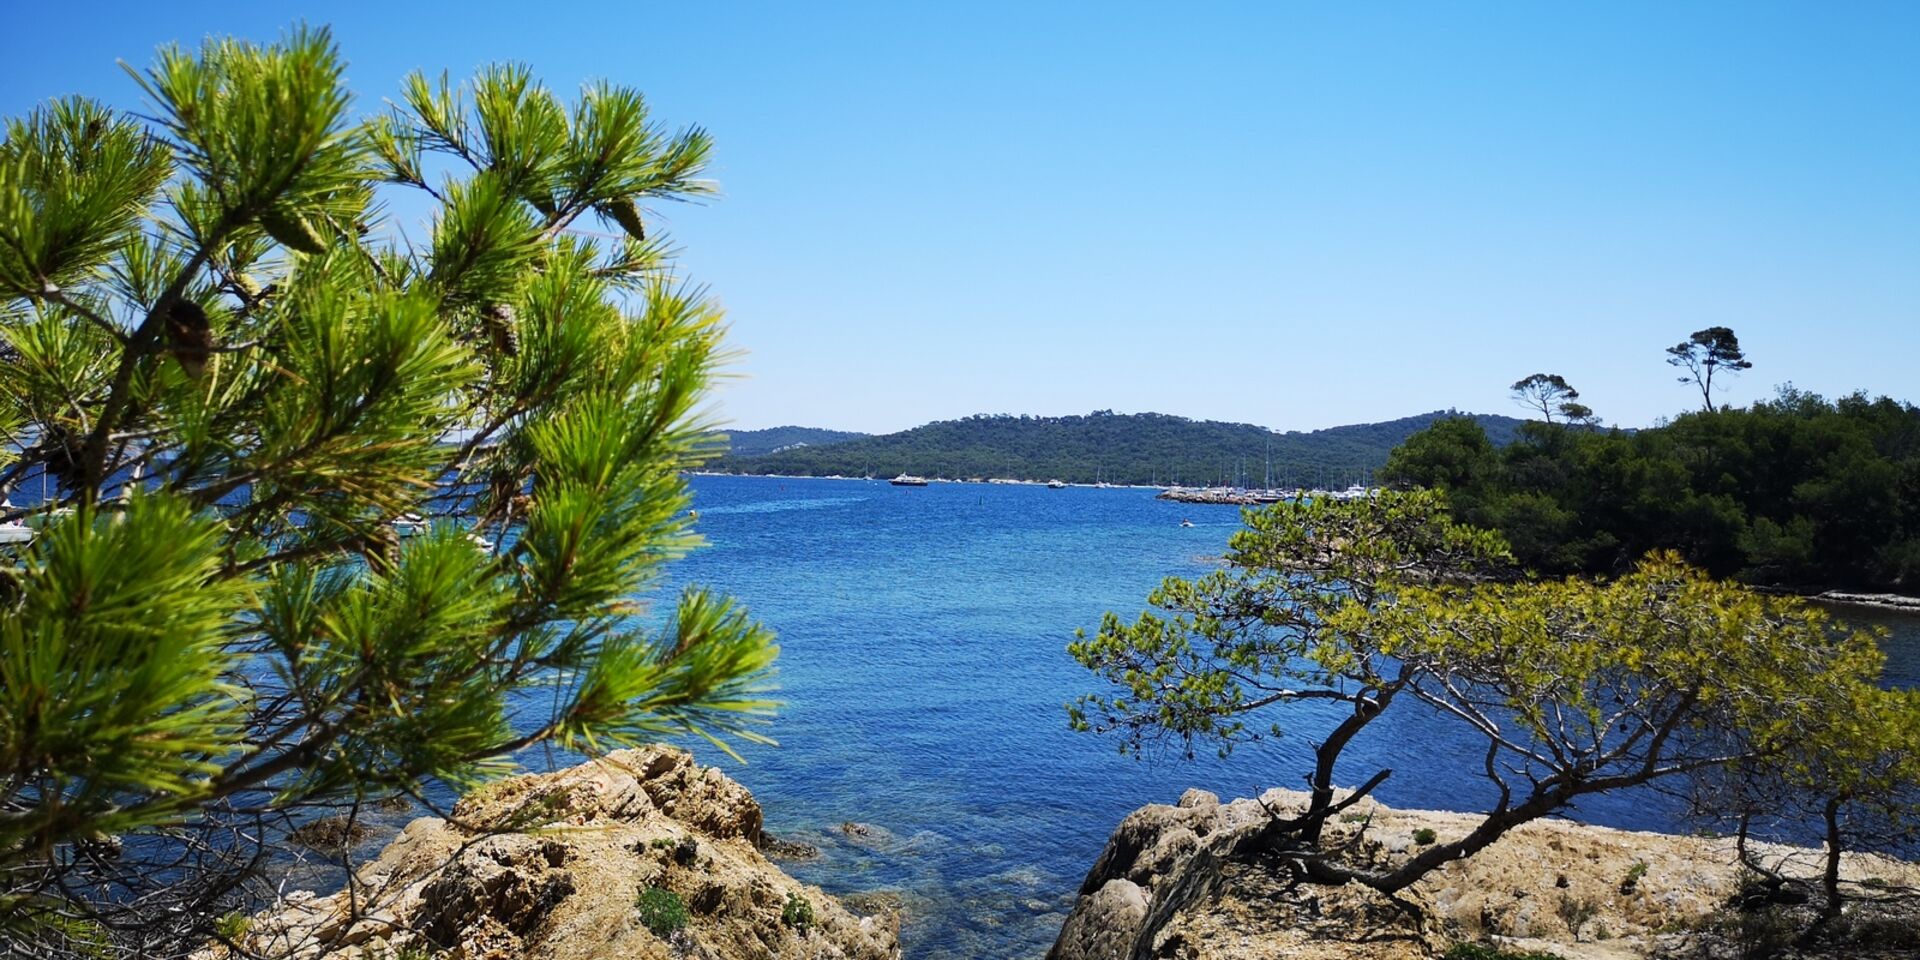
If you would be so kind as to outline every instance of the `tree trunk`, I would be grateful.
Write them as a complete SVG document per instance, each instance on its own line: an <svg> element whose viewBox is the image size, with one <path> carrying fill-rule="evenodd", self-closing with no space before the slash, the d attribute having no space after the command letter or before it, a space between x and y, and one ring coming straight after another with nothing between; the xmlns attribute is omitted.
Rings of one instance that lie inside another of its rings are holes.
<svg viewBox="0 0 1920 960"><path fill-rule="evenodd" d="M1365 726L1382 713L1396 692L1395 688L1389 687L1381 691L1370 701L1362 699L1355 703L1353 713L1346 717L1315 750L1315 768L1309 779L1311 795L1308 809L1301 819L1299 835L1307 844L1317 844L1334 800L1334 770L1338 757L1345 747Z"/></svg>
<svg viewBox="0 0 1920 960"><path fill-rule="evenodd" d="M1465 858L1489 846L1511 829L1546 815L1563 806L1572 796L1572 792L1563 787L1532 795L1521 805L1497 810L1490 814L1467 836L1457 841L1431 846L1401 866L1383 875L1355 875L1356 879L1385 894L1392 895L1412 885L1433 870L1451 860Z"/></svg>
<svg viewBox="0 0 1920 960"><path fill-rule="evenodd" d="M1820 906L1820 917L1809 927L1803 941L1812 941L1826 926L1839 919L1839 908L1845 905L1845 900L1839 899L1839 855L1841 851L1841 836L1839 832L1839 797L1829 797L1820 813L1826 822L1826 872L1820 875L1820 893L1827 896Z"/></svg>

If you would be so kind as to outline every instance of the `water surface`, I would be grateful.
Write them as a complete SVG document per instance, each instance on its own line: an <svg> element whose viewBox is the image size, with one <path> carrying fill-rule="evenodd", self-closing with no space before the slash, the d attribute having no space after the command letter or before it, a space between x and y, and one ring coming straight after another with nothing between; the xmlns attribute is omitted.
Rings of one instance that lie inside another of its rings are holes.
<svg viewBox="0 0 1920 960"><path fill-rule="evenodd" d="M1198 575L1214 565L1240 520L1237 509L1158 502L1148 490L957 484L902 489L878 481L700 477L693 480L700 529L712 545L673 566L667 591L697 583L731 593L781 634L781 714L773 729L779 748L747 748L744 768L702 745L695 754L748 785L764 806L771 831L823 846L825 858L789 870L836 893L883 889L901 894L910 914L903 936L909 958L1032 958L1050 946L1079 883L1119 818L1144 803L1171 802L1192 785L1232 797L1300 783L1309 744L1294 736L1240 750L1230 759L1122 759L1112 740L1068 731L1063 704L1095 683L1063 650L1077 628L1095 626L1103 610L1138 611L1147 592L1166 575ZM1450 725L1426 723L1412 710L1385 716L1348 749L1341 779L1353 784L1383 766L1396 771L1378 793L1390 805L1471 809L1488 802L1474 774L1480 753ZM1653 794L1596 798L1574 812L1590 822L1641 829L1673 829L1675 805ZM1904 682L1920 682L1920 634L1913 621L1866 611L1841 610L1895 627L1892 673ZM1305 705L1268 716L1310 735L1328 725ZM847 821L869 826L866 837L850 838L838 828Z"/></svg>

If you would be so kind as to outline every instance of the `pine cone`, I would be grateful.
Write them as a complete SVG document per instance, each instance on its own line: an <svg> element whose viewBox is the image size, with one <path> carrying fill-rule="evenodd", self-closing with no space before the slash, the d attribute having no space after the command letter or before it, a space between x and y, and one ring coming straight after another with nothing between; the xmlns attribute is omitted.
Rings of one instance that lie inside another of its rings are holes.
<svg viewBox="0 0 1920 960"><path fill-rule="evenodd" d="M635 241L646 241L643 219L637 203L631 199L624 199L605 204L602 208Z"/></svg>
<svg viewBox="0 0 1920 960"><path fill-rule="evenodd" d="M207 315L199 305L189 300L175 300L168 308L166 315L167 350L181 366L188 376L197 379L202 376L214 340Z"/></svg>
<svg viewBox="0 0 1920 960"><path fill-rule="evenodd" d="M492 304L482 314L482 325L494 350L504 356L517 356L517 335L515 310L508 304Z"/></svg>
<svg viewBox="0 0 1920 960"><path fill-rule="evenodd" d="M308 254L319 254L326 251L325 238L306 220L296 214L285 213L275 210L269 210L260 216L259 223L272 238L291 249Z"/></svg>

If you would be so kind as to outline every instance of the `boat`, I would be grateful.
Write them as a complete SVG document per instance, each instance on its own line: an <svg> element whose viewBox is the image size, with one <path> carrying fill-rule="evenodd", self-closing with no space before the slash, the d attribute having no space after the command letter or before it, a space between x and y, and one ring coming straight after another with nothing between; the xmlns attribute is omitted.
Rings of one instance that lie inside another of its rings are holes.
<svg viewBox="0 0 1920 960"><path fill-rule="evenodd" d="M1056 479L1048 482L1046 486L1050 489L1064 489L1068 484Z"/></svg>
<svg viewBox="0 0 1920 960"><path fill-rule="evenodd" d="M906 474L903 473L889 481L891 485L898 486L922 487L930 485L926 478Z"/></svg>
<svg viewBox="0 0 1920 960"><path fill-rule="evenodd" d="M1180 525L1184 528L1193 528L1195 525L1190 519L1182 519Z"/></svg>
<svg viewBox="0 0 1920 960"><path fill-rule="evenodd" d="M23 523L16 521L0 523L0 544L18 544L31 542L35 534L34 529ZM15 509L10 500L0 499L0 511L11 512Z"/></svg>
<svg viewBox="0 0 1920 960"><path fill-rule="evenodd" d="M429 527L428 522L417 513L407 512L390 521L390 525L396 534L405 537L416 535L426 532Z"/></svg>

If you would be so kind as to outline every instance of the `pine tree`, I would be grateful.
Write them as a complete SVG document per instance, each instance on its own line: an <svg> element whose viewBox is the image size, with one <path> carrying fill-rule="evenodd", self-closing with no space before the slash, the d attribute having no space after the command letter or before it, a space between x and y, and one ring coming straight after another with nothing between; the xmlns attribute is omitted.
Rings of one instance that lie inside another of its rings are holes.
<svg viewBox="0 0 1920 960"><path fill-rule="evenodd" d="M196 51L166 47L137 79L150 120L71 97L7 123L0 162L0 482L23 501L44 482L52 497L5 511L35 533L0 552L0 941L30 954L165 955L203 944L266 844L312 812L486 779L534 744L590 753L675 734L762 741L773 637L725 598L690 590L661 628L635 602L671 559L696 545L682 473L717 451L704 399L724 350L720 311L703 290L678 278L659 229L641 230L645 204L702 197L712 141L700 128L666 129L635 90L599 83L566 104L522 66L490 66L464 86L415 74L387 112L357 118L328 31L300 27L272 46L212 39ZM384 211L430 209L426 225Z"/></svg>

